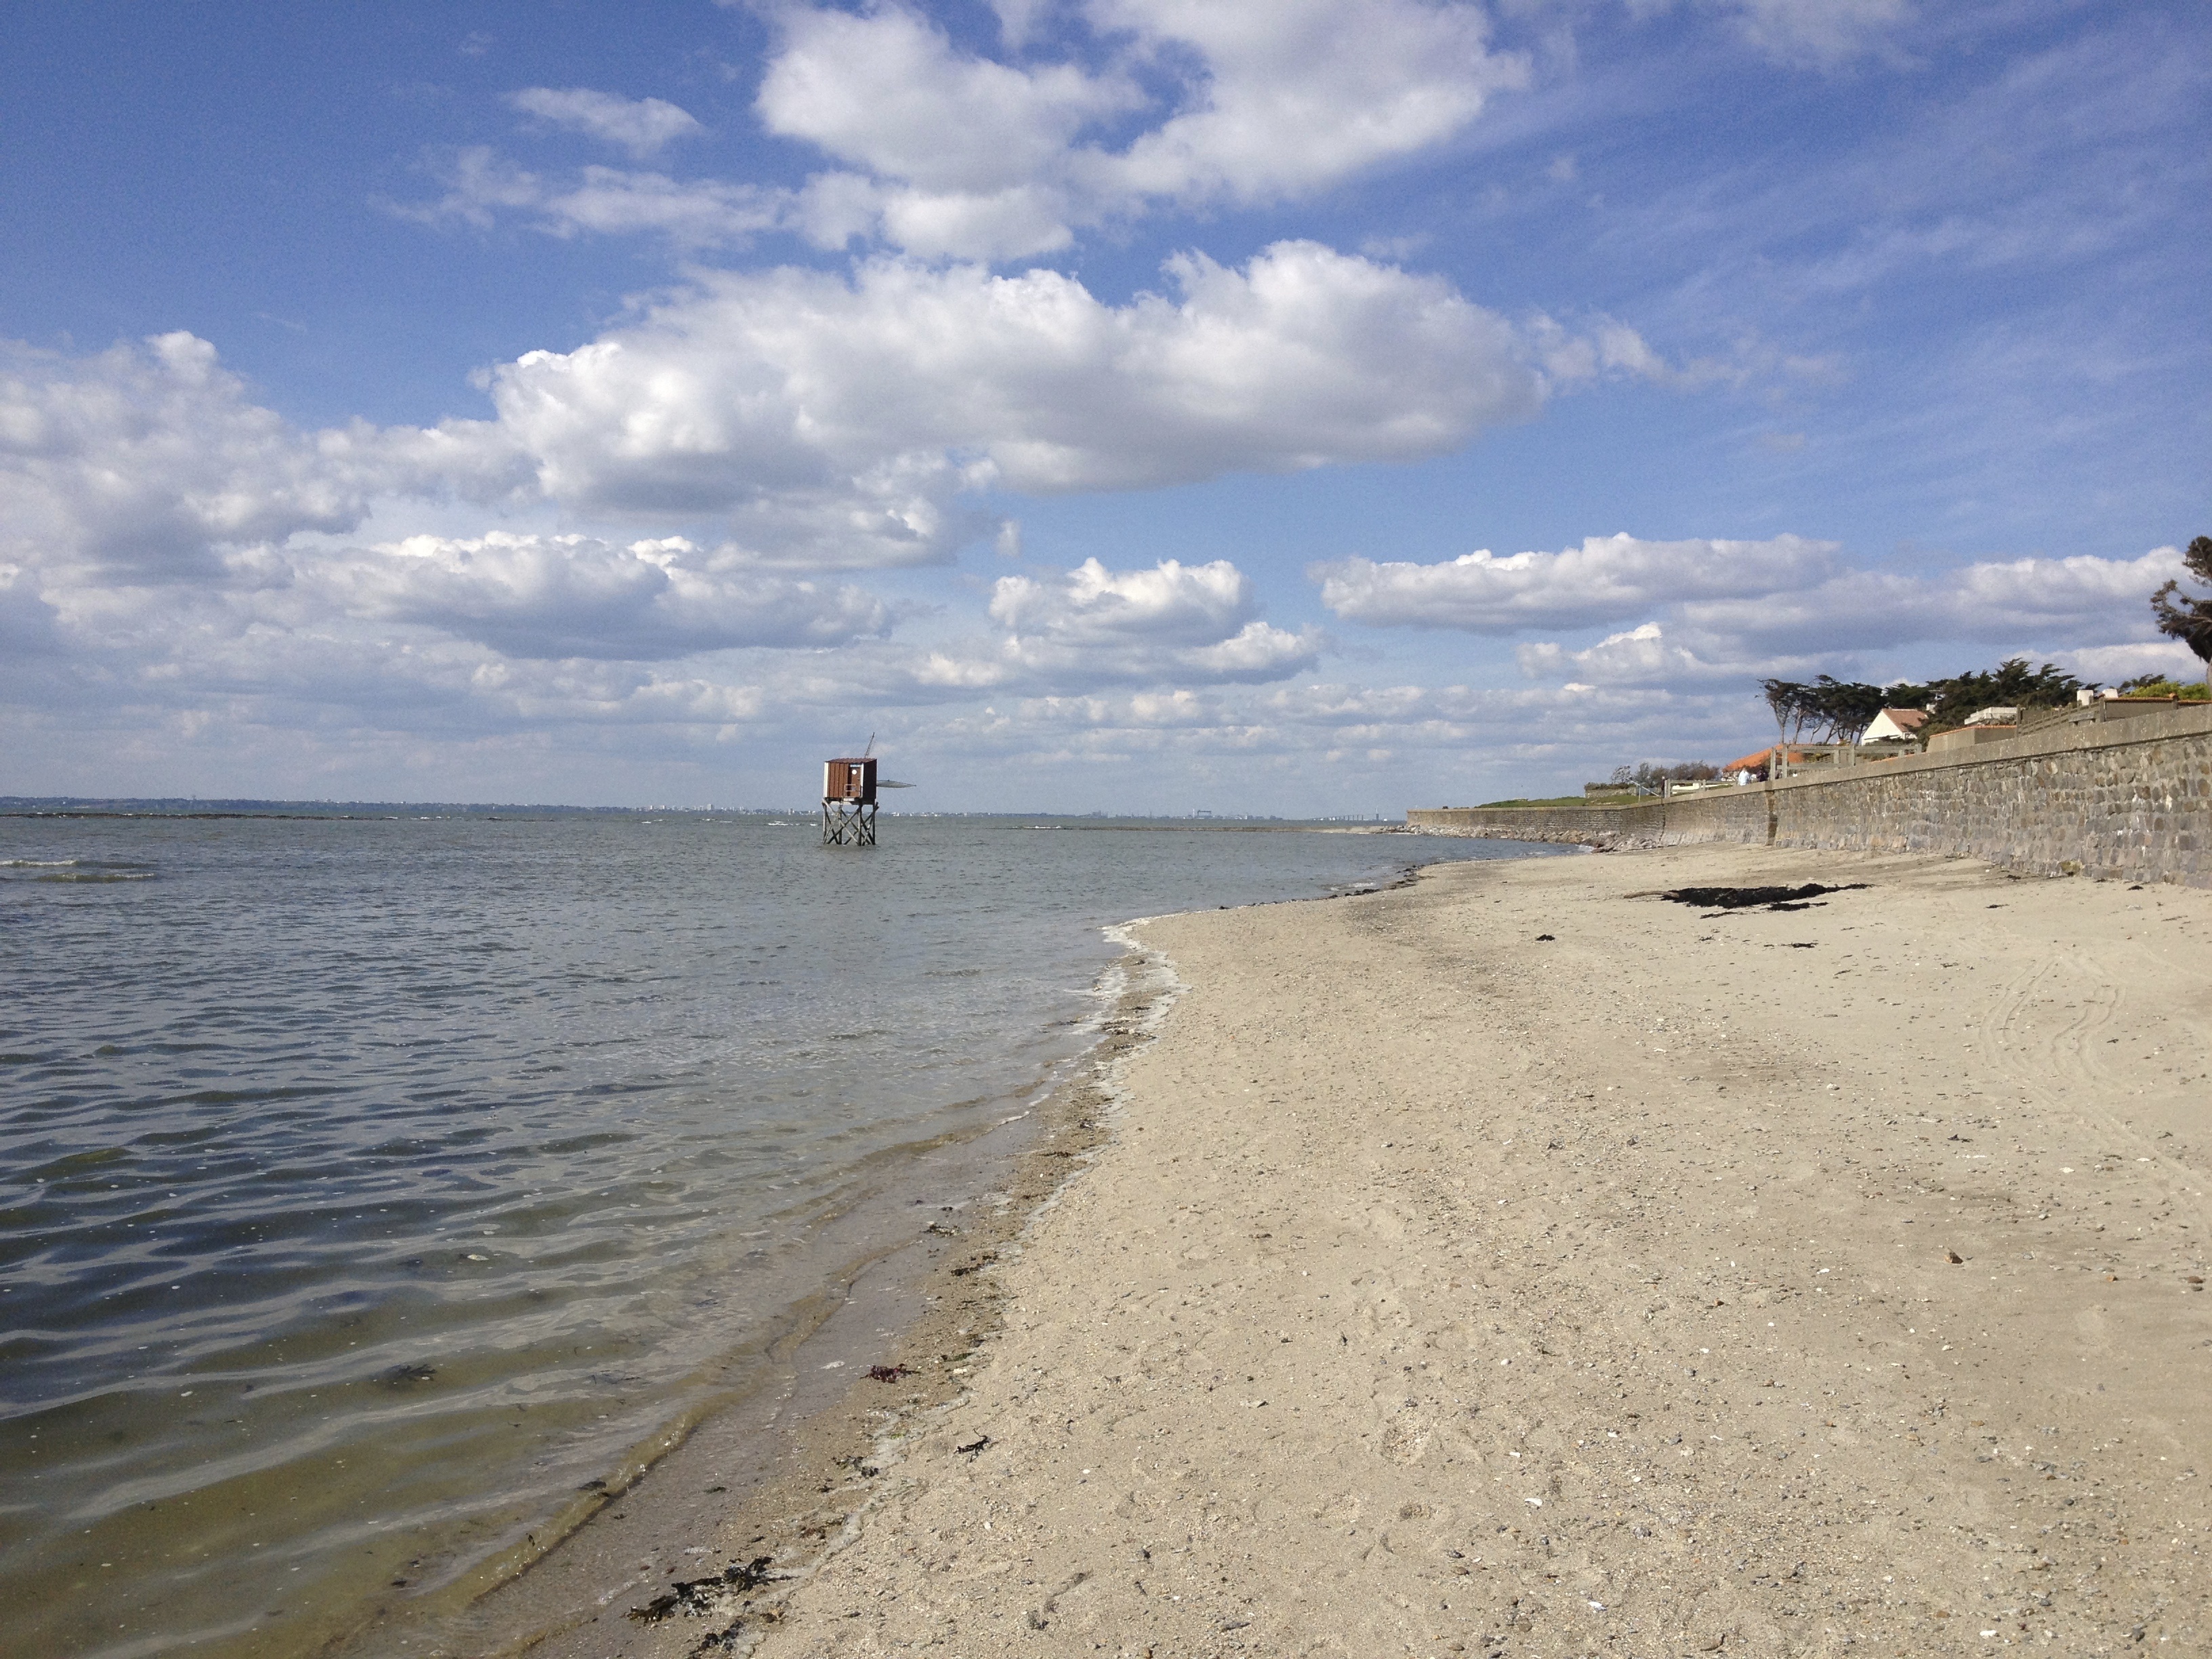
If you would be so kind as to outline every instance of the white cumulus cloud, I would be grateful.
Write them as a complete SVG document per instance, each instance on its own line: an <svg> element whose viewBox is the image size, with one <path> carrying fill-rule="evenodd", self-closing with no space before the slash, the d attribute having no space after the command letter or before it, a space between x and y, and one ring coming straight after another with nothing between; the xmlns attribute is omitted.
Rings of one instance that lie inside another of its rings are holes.
<svg viewBox="0 0 2212 1659"><path fill-rule="evenodd" d="M1516 329L1444 283L1304 242L1281 242L1235 270L1192 254L1168 263L1169 290L1110 306L1067 275L881 258L845 274L786 268L749 273L707 272L575 350L530 352L488 375L496 419L302 431L256 402L206 342L182 332L76 360L19 348L0 360L0 557L29 567L62 560L161 578L215 570L224 550L353 531L378 500L422 497L552 503L596 520L685 529L710 520L757 564L821 569L928 565L999 529L976 494L992 489L1040 493L1154 487L1244 471L1285 472L1348 461L1413 459L1453 450L1486 428L1534 415L1547 386Z"/></svg>
<svg viewBox="0 0 2212 1659"><path fill-rule="evenodd" d="M702 273L695 287L572 353L531 352L491 377L501 434L532 459L544 495L585 509L740 513L811 498L850 503L856 515L842 558L830 535L805 555L818 563L918 563L946 556L942 505L954 489L983 483L1030 492L1150 487L1244 471L1290 471L1342 461L1415 459L1454 449L1483 428L1532 416L1544 392L1512 327L1443 283L1301 241L1270 246L1240 271L1190 255L1169 263L1174 292L1108 306L1072 277L1044 270L1000 277L983 267L874 259L846 276L787 268L754 274Z"/></svg>
<svg viewBox="0 0 2212 1659"><path fill-rule="evenodd" d="M0 364L0 554L27 565L81 561L125 574L205 568L212 544L282 538L301 530L344 531L358 521L366 507L365 483L343 434L306 435L247 399L240 382L221 368L212 345L178 331L78 362L20 348Z"/></svg>
<svg viewBox="0 0 2212 1659"><path fill-rule="evenodd" d="M1581 546L1556 552L1526 551L1503 557L1484 549L1442 563L1380 562L1358 558L1315 566L1324 605L1342 618L1374 624L1455 629L1480 633L1506 633L1533 628L1575 629L1623 619L1660 605L1692 599L1765 595L1821 580L1832 569L1837 544L1788 535L1756 542L1708 538L1649 542L1625 533L1586 538Z"/></svg>
<svg viewBox="0 0 2212 1659"><path fill-rule="evenodd" d="M397 210L409 217L484 223L513 211L552 234L659 233L689 251L734 245L769 228L793 230L830 249L860 237L925 258L1006 261L1066 248L1080 231L1133 220L1155 210L1261 205L1316 194L1370 169L1436 149L1468 129L1497 93L1529 82L1527 58L1492 50L1485 9L1458 0L1089 0L1053 10L1064 35L1058 56L1039 48L1037 6L1002 10L1001 57L958 43L918 7L889 3L855 10L792 3L771 9L778 40L763 70L754 112L766 131L811 146L831 164L797 190L604 169L553 182L482 149L459 151L446 163L443 199ZM537 121L617 143L641 161L701 127L678 105L581 88L530 88L506 100Z"/></svg>
<svg viewBox="0 0 2212 1659"><path fill-rule="evenodd" d="M764 76L757 109L769 131L811 143L854 171L827 188L842 208L812 220L814 234L829 246L869 230L918 255L1002 259L1064 247L1078 229L1164 204L1253 204L1294 198L1447 141L1473 121L1495 91L1526 82L1526 62L1488 50L1486 17L1478 6L1434 0L1096 0L1068 14L1088 26L1103 62L1004 62L961 48L915 9L888 4L859 15L797 6L781 14L784 38ZM1033 16L1025 8L1007 17L1010 42L1028 40Z"/></svg>
<svg viewBox="0 0 2212 1659"><path fill-rule="evenodd" d="M1658 623L1649 623L1614 634L1581 651L1570 651L1556 642L1534 642L1516 647L1516 656L1522 672L1532 678L1564 680L1583 684L1689 687L1726 682L1747 684L1751 672L1744 662L1711 662L1668 639ZM1760 672L1779 672L1786 664L1759 664Z"/></svg>
<svg viewBox="0 0 2212 1659"><path fill-rule="evenodd" d="M985 194L1032 180L1049 169L1085 125L1135 106L1142 95L1126 76L1094 75L1071 63L1018 68L957 51L940 29L915 13L891 5L866 14L795 8L782 14L783 44L767 68L757 98L758 112L769 131L811 143L837 159L926 189Z"/></svg>
<svg viewBox="0 0 2212 1659"><path fill-rule="evenodd" d="M706 550L679 537L617 545L580 535L545 536L495 532L474 539L421 535L303 563L309 575L334 589L345 609L367 617L417 624L518 657L655 660L744 646L820 647L881 635L889 630L890 615L880 600L848 584L828 585L762 574L737 556Z"/></svg>
<svg viewBox="0 0 2212 1659"><path fill-rule="evenodd" d="M1135 198L1252 202L1282 198L1328 185L1376 163L1416 153L1449 139L1474 120L1494 92L1526 84L1528 70L1524 59L1488 51L1486 14L1475 5L1407 0L1093 0L1088 14L1103 33L1127 32L1148 57L1194 60L1182 108L1119 154L1097 152L1079 158L1083 169L1109 189Z"/></svg>
<svg viewBox="0 0 2212 1659"><path fill-rule="evenodd" d="M512 211L552 234L660 233L687 251L738 244L767 228L793 230L828 249L860 238L922 258L1006 261L1066 248L1080 231L1129 222L1154 210L1256 206L1314 195L1367 171L1447 145L1471 125L1498 92L1529 84L1528 58L1492 50L1485 8L1465 0L1091 0L1052 9L1062 35L1058 56L1038 48L1039 7L1004 11L1000 57L956 41L918 6L887 3L856 10L789 3L771 9L777 35L754 105L766 131L811 146L831 164L798 189L602 169L551 181L480 148L457 151L441 167L448 193L434 203L397 208L405 217L485 223ZM536 119L620 143L642 160L699 125L677 105L580 89L532 88L507 99Z"/></svg>
<svg viewBox="0 0 2212 1659"><path fill-rule="evenodd" d="M1192 566L1168 558L1148 568L1112 571L1093 558L1072 571L1048 576L1010 575L994 583L988 615L1008 631L994 649L934 652L918 671L921 684L969 691L1004 687L1065 695L1101 685L1152 683L1265 682L1301 672L1316 664L1324 641L1314 629L1289 632L1261 621L1249 578L1227 560Z"/></svg>
<svg viewBox="0 0 2212 1659"><path fill-rule="evenodd" d="M672 141L703 131L701 123L681 107L655 97L635 100L588 88L559 89L538 87L507 94L507 103L546 124L581 133L621 147L639 156L649 155Z"/></svg>
<svg viewBox="0 0 2212 1659"><path fill-rule="evenodd" d="M179 331L78 359L21 347L0 347L0 556L29 568L82 568L120 580L204 580L222 570L225 550L284 541L302 532L344 533L357 526L379 496L452 495L489 501L529 483L500 435L480 423L453 422L436 428L374 428L365 423L305 432L252 400L245 383L222 366L212 344Z"/></svg>
<svg viewBox="0 0 2212 1659"><path fill-rule="evenodd" d="M1003 577L995 583L988 614L1018 637L1044 635L1070 643L1138 639L1185 644L1216 642L1254 617L1256 605L1249 580L1228 560L1189 567L1170 558L1146 569L1112 573L1093 557L1060 580L1042 580L1025 575Z"/></svg>

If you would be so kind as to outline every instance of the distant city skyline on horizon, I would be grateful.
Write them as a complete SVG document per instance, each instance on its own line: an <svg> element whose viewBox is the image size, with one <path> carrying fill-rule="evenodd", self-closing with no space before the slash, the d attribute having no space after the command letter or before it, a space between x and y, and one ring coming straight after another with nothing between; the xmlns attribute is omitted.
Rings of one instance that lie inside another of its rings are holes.
<svg viewBox="0 0 2212 1659"><path fill-rule="evenodd" d="M489 0L309 15L263 3L181 13L97 3L26 13L0 75L0 685L9 735L0 787L26 796L647 802L774 799L861 735L951 811L1185 817L1203 799L1289 819L1567 792L1626 763L1719 762L1762 737L1761 677L1923 679L2026 655L2100 682L2203 666L2153 628L2148 598L2212 521L2203 246L2212 213L2212 16L2147 3L1873 0L1008 0L666 6L620 15Z"/></svg>

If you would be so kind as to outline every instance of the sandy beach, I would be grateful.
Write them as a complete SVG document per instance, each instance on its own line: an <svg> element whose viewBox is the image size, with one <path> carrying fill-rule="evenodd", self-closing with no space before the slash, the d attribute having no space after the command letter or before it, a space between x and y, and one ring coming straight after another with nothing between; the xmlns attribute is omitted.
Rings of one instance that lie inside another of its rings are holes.
<svg viewBox="0 0 2212 1659"><path fill-rule="evenodd" d="M2203 1651L2211 1641L2212 1297L2206 1296L2212 1012L2212 893L2007 877L1967 861L1703 848L1432 867L1410 887L1358 898L1166 917L1134 930L1180 984L1017 1182L998 1232L966 1217L945 1231L929 1316L882 1347L883 1378L860 1381L768 1489L673 1547L621 1564L588 1617L534 1650L594 1656L975 1654L1622 1655ZM1863 884L1796 908L1714 911L1657 896L1683 885Z"/></svg>

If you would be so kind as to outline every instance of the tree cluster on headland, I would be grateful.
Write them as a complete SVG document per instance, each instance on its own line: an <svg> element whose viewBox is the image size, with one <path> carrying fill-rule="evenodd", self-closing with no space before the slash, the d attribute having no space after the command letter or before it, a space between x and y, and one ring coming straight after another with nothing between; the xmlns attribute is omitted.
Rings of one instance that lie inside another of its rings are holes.
<svg viewBox="0 0 2212 1659"><path fill-rule="evenodd" d="M1974 714L1989 708L2052 708L2075 704L2081 691L2101 689L2098 683L2085 681L2048 663L2033 668L2024 656L2001 662L1995 670L1972 671L1923 683L1898 681L1885 686L1838 681L1826 674L1808 684L1769 678L1759 684L1784 743L1852 744L1857 741L1884 708L1923 710L1936 731L1962 725Z"/></svg>

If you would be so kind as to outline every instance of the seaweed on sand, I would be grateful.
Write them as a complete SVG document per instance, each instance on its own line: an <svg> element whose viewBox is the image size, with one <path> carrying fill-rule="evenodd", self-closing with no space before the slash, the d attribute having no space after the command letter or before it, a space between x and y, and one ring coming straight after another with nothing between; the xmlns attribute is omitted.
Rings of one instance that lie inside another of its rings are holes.
<svg viewBox="0 0 2212 1659"><path fill-rule="evenodd" d="M1710 910L1725 910L1760 908L1774 910L1796 910L1808 908L1809 902L1831 893L1864 890L1870 884L1858 883L1836 885L1808 884L1796 887L1778 886L1732 886L1689 887L1659 893L1661 898Z"/></svg>
<svg viewBox="0 0 2212 1659"><path fill-rule="evenodd" d="M672 1583L671 1590L641 1607L629 1608L627 1617L643 1623L655 1624L679 1612L689 1617L713 1612L718 1599L725 1594L750 1592L771 1581L769 1556L758 1556L748 1563L732 1563L720 1574Z"/></svg>

